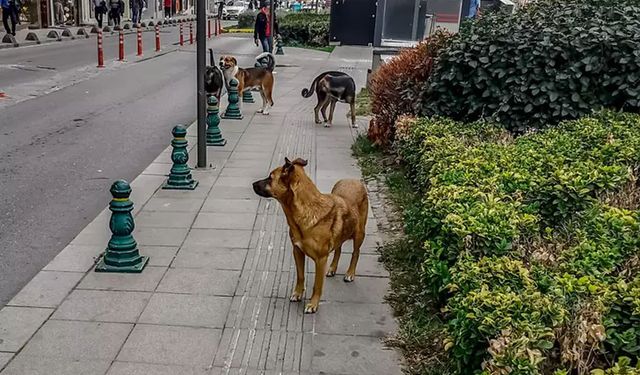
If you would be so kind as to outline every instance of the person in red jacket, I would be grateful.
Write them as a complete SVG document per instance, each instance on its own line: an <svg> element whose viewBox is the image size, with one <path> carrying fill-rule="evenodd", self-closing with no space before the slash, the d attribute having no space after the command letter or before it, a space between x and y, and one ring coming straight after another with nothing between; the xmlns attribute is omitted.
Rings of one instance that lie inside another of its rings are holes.
<svg viewBox="0 0 640 375"><path fill-rule="evenodd" d="M274 26L272 31L270 20L270 1L265 1L260 11L257 15L254 30L254 38L256 46L262 45L263 52L273 52L272 37L272 32L274 36L279 34L278 23L274 14Z"/></svg>
<svg viewBox="0 0 640 375"><path fill-rule="evenodd" d="M167 19L171 17L172 0L164 0L164 7L165 19Z"/></svg>

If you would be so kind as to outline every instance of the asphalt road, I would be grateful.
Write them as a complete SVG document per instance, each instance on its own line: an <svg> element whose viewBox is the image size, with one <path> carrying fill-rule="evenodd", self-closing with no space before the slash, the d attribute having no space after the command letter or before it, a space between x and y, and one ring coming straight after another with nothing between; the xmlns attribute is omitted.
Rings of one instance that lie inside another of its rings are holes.
<svg viewBox="0 0 640 375"><path fill-rule="evenodd" d="M7 303L30 279L56 255L108 204L110 196L108 190L112 181L119 178L132 180L145 169L170 142L170 129L177 124L189 124L195 119L195 47L186 47L149 60L121 65L113 69L105 69L54 92L0 108L0 307ZM0 51L0 61L16 64L53 64L62 71L82 69L81 62L92 65L96 46L90 42L79 41L48 46ZM241 64L253 64L253 57L260 52L246 37L223 36L209 43L219 53L237 54ZM13 78L13 88L28 87L34 81L43 81L38 72L21 71L19 78Z"/></svg>

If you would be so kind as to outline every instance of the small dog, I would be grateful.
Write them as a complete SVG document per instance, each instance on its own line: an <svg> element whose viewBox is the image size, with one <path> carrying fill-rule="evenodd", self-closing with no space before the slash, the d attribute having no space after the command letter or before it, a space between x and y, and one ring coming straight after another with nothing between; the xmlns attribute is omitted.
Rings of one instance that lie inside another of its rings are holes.
<svg viewBox="0 0 640 375"><path fill-rule="evenodd" d="M204 80L205 82L205 89L207 96L207 100L212 96L214 96L220 101L221 96L224 85L224 79L223 75L221 71L215 64L213 51L210 47L209 51L210 57L210 66L206 67Z"/></svg>
<svg viewBox="0 0 640 375"><path fill-rule="evenodd" d="M305 279L305 256L310 257L315 263L315 280L311 299L305 308L305 313L313 313L317 311L322 292L325 273L327 277L335 276L343 243L353 239L353 252L349 267L344 278L345 283L354 281L360 248L364 240L368 209L368 196L364 186L359 180L343 179L335 184L330 194L322 194L303 170L308 162L299 158L291 162L286 157L284 166L274 169L267 178L253 183L253 189L257 195L267 198L274 198L281 204L289 226L289 235L292 243L297 275L297 279L294 290L290 298L291 301L301 301L304 291ZM327 272L326 267L329 255L333 250L334 256Z"/></svg>
<svg viewBox="0 0 640 375"><path fill-rule="evenodd" d="M265 52L256 57L256 60L259 61L265 58L267 59L267 67L240 68L235 57L231 56L223 56L220 60L220 67L223 72L227 89L231 79L235 77L239 83L238 89L240 96L246 90L257 88L261 94L263 102L263 106L258 112L268 116L270 106L274 105L272 97L274 82L274 78L273 71L275 67L275 58L271 53Z"/></svg>
<svg viewBox="0 0 640 375"><path fill-rule="evenodd" d="M318 103L314 109L315 119L316 124L320 124L319 111L321 111L326 127L332 126L335 105L338 101L347 103L351 106L349 116L351 117L352 127L357 127L356 122L355 110L356 86L352 77L345 73L336 71L329 71L323 73L316 77L312 83L310 89L302 89L302 96L308 98L312 96L315 90L318 99ZM329 117L327 120L326 110L330 105L330 112Z"/></svg>

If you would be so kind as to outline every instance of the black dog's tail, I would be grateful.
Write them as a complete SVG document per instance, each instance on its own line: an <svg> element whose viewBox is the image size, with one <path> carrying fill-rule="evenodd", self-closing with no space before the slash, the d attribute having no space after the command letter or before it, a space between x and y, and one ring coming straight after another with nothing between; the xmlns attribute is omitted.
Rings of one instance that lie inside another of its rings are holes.
<svg viewBox="0 0 640 375"><path fill-rule="evenodd" d="M340 76L347 75L347 74L342 72L336 71L329 71L323 73L316 77L312 83L310 88L308 90L307 88L303 89L301 94L304 98L308 98L312 96L315 91L316 86L319 80L323 78L327 75L336 76Z"/></svg>
<svg viewBox="0 0 640 375"><path fill-rule="evenodd" d="M215 66L214 57L213 49L211 48L209 48L210 61L210 65L213 66Z"/></svg>
<svg viewBox="0 0 640 375"><path fill-rule="evenodd" d="M267 64L266 69L271 72L273 72L275 68L276 63L275 58L272 53L266 52L262 53L256 57L256 61L260 62L262 59L266 58L267 60Z"/></svg>

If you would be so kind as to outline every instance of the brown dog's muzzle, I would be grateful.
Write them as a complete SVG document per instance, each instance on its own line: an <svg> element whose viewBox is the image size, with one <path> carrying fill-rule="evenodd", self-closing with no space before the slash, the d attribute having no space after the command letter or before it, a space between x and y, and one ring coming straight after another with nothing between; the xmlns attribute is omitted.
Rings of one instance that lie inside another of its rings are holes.
<svg viewBox="0 0 640 375"><path fill-rule="evenodd" d="M265 178L267 179L260 180L253 183L253 189L256 194L262 197L267 198L271 198L272 196L268 188L269 180L269 178Z"/></svg>

